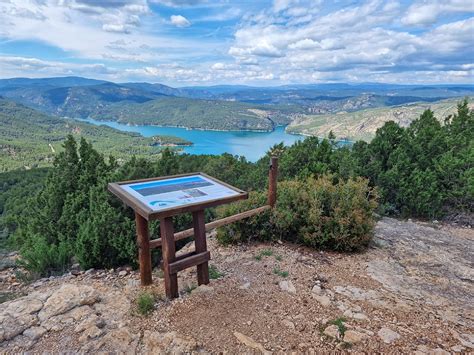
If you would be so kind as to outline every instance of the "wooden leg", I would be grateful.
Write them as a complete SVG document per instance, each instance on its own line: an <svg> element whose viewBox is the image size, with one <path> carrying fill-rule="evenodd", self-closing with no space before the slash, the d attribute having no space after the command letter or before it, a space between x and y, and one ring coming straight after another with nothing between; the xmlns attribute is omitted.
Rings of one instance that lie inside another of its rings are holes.
<svg viewBox="0 0 474 355"><path fill-rule="evenodd" d="M151 259L151 253L149 243L149 234L148 221L143 217L137 213L135 213L136 221L137 240L139 251L139 255L140 277L142 286L146 286L152 284Z"/></svg>
<svg viewBox="0 0 474 355"><path fill-rule="evenodd" d="M177 273L170 273L170 269L169 264L175 261L176 257L176 253L175 246L173 224L172 217L168 217L160 220L160 231L162 242L163 272L164 271L165 284L166 296L171 299L178 297L178 290Z"/></svg>
<svg viewBox="0 0 474 355"><path fill-rule="evenodd" d="M207 247L205 227L205 219L204 210L200 210L202 211L193 212L193 219L195 242L195 247L196 253L199 253L207 251ZM197 265L197 269L198 283L200 285L209 283L209 276L208 261L204 262L204 263Z"/></svg>

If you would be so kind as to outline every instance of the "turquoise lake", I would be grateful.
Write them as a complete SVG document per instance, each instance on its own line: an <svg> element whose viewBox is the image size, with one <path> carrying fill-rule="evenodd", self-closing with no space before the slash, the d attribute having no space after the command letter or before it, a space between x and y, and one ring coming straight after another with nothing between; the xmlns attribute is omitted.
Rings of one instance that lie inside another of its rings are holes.
<svg viewBox="0 0 474 355"><path fill-rule="evenodd" d="M131 126L111 121L100 121L92 119L80 119L83 121L91 123L95 125L106 125L122 131L137 132L147 137L157 135L170 135L179 137L195 143L189 147L184 147L185 152L191 154L207 154L216 155L224 153L228 153L235 155L245 156L250 161L256 161L266 153L270 147L281 142L286 145L290 145L299 140L305 137L286 133L284 127L280 126L276 128L273 132L222 131L196 130L190 130L183 128L168 127L148 126Z"/></svg>

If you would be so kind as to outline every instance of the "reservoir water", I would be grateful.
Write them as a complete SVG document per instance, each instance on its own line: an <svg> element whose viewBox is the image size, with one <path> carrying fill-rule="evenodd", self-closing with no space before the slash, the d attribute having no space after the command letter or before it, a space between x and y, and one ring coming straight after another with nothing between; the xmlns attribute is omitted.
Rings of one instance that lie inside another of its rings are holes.
<svg viewBox="0 0 474 355"><path fill-rule="evenodd" d="M91 123L95 125L106 125L122 131L137 132L146 137L157 135L170 135L179 137L185 139L194 143L193 146L184 147L185 152L191 154L210 154L215 155L227 153L244 156L250 161L256 161L266 153L270 147L281 142L288 146L299 140L304 138L303 136L293 135L286 133L284 127L279 126L272 132L225 131L193 130L189 130L184 128L149 126L132 126L111 121L100 121L92 119L80 119L83 121Z"/></svg>

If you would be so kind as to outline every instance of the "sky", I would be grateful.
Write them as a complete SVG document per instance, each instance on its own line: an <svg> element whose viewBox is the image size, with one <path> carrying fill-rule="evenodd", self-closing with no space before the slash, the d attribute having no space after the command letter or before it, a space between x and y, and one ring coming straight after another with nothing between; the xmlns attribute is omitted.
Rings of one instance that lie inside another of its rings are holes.
<svg viewBox="0 0 474 355"><path fill-rule="evenodd" d="M135 81L157 82L175 86L233 84L265 86L302 83L375 82L410 84L425 83L474 83L474 0L412 1L284 0L0 0L0 78L23 77L81 76L118 82Z"/></svg>

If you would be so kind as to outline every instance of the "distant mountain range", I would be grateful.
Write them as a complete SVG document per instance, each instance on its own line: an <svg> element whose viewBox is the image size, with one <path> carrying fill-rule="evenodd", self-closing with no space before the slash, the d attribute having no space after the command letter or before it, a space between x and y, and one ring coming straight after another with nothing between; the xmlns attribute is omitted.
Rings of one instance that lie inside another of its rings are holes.
<svg viewBox="0 0 474 355"><path fill-rule="evenodd" d="M17 78L0 80L0 95L45 113L61 117L80 118L90 117L101 120L114 120L131 124L150 124L168 126L178 126L201 129L234 130L272 130L276 124L289 124L302 115L315 115L357 111L365 109L389 107L417 102L436 102L444 99L474 95L474 85L401 85L372 83L356 84L330 84L288 85L273 87L255 87L239 85L200 86L175 88L161 84L143 83L116 83L79 77L58 77L39 79Z"/></svg>

